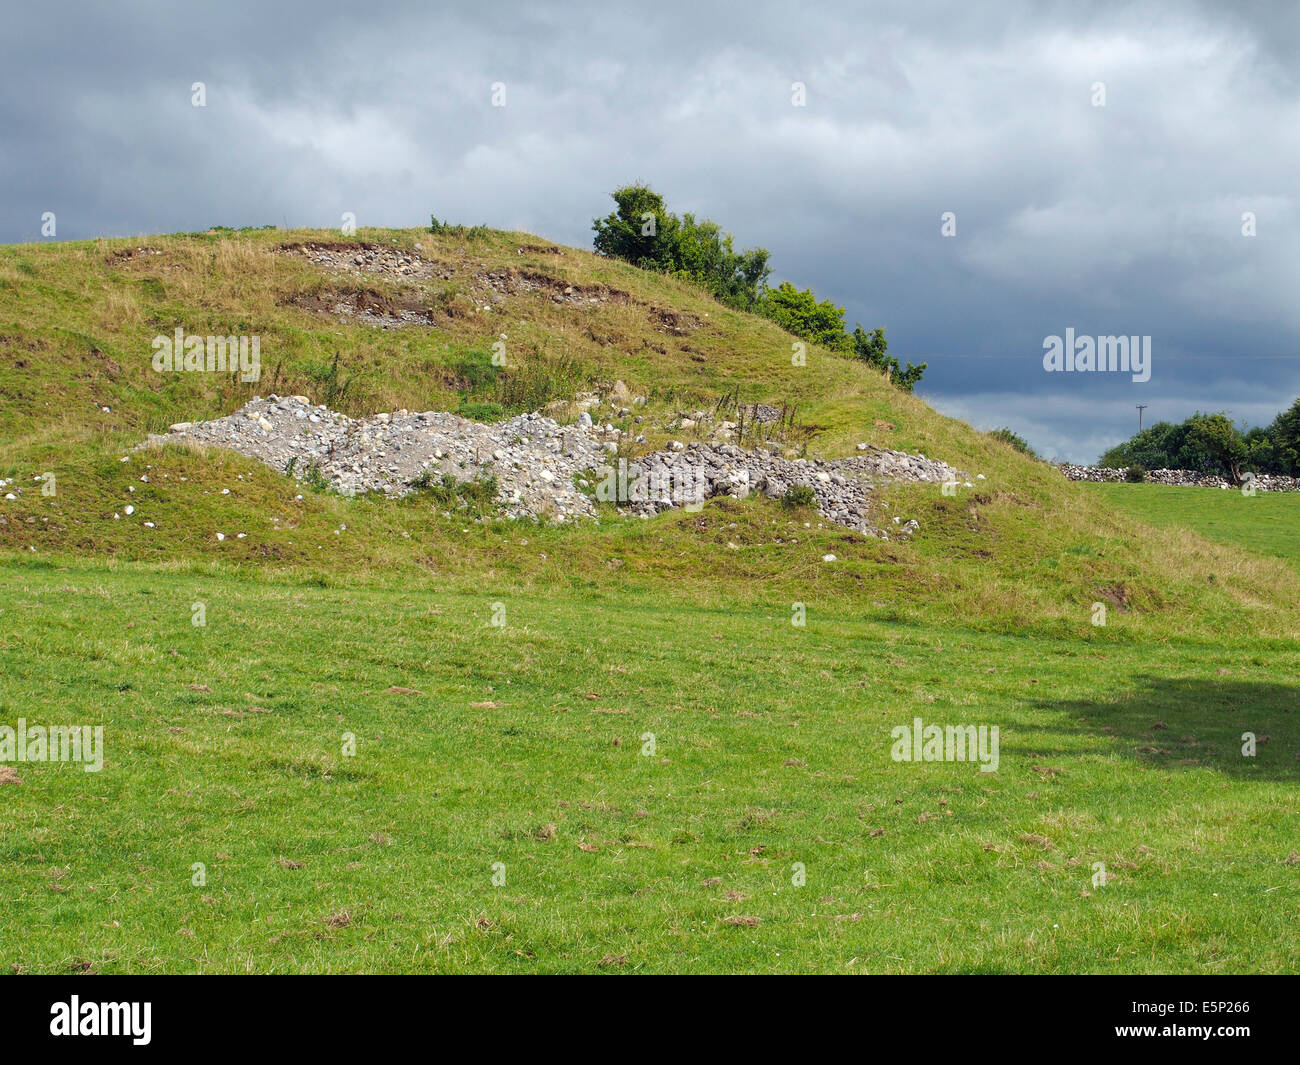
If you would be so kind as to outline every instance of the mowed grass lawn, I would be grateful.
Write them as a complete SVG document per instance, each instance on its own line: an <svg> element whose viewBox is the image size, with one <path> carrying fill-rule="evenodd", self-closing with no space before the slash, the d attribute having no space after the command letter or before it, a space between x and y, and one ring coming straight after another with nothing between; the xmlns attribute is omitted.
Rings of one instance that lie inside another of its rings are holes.
<svg viewBox="0 0 1300 1065"><path fill-rule="evenodd" d="M16 972L472 971L525 972L1296 972L1300 967L1300 775L1297 721L1300 652L1237 632L1132 644L1112 631L1060 640L979 633L960 625L887 623L809 604L806 627L792 626L791 603L688 605L662 595L453 593L409 580L344 587L199 568L8 562L0 566L0 724L103 724L106 753L101 773L70 764L13 764L18 781L0 784L0 964ZM999 726L999 771L985 775L975 763L893 762L890 730L919 716L927 723ZM1255 758L1241 755L1243 731L1260 737ZM206 626L193 626L194 603L204 603Z"/></svg>
<svg viewBox="0 0 1300 1065"><path fill-rule="evenodd" d="M1252 554L1289 561L1300 570L1300 493L1257 491L1254 496L1245 496L1240 491L1195 487L1179 487L1150 484L1107 483L1086 485L1088 489L1102 495L1108 503L1155 527L1182 526L1192 529L1209 539L1241 548Z"/></svg>

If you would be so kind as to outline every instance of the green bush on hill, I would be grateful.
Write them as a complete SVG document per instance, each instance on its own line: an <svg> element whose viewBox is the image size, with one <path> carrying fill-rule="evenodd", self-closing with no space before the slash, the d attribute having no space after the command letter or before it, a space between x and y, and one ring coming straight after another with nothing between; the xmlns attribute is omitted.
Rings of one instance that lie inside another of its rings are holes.
<svg viewBox="0 0 1300 1065"><path fill-rule="evenodd" d="M812 289L798 290L786 280L775 288L767 289L762 295L757 310L795 335L833 350L848 351L851 341L844 328L844 308L835 306L832 300L818 301Z"/></svg>
<svg viewBox="0 0 1300 1065"><path fill-rule="evenodd" d="M1033 458L1039 457L1025 439L1008 427L1004 427L988 431L989 436L1009 445L1017 451Z"/></svg>
<svg viewBox="0 0 1300 1065"><path fill-rule="evenodd" d="M897 359L889 356L883 328L867 332L858 324L851 335L845 329L844 310L829 300L819 301L811 288L800 290L786 280L774 288L767 287L769 251L760 248L738 253L733 250L733 237L711 221L697 221L691 213L679 217L666 209L664 198L642 183L616 189L611 195L618 208L604 219L593 219L594 248L605 255L620 258L639 267L680 276L706 288L723 304L763 315L798 337L867 362L905 391L911 392L926 370L926 364L901 366Z"/></svg>
<svg viewBox="0 0 1300 1065"><path fill-rule="evenodd" d="M667 211L663 198L643 184L619 188L612 194L618 209L604 219L593 220L595 249L603 254L620 258L640 267L680 276L708 288L723 304L744 310L753 309L770 270L768 250L759 248L741 252L734 251L732 235L723 233L717 224L707 220L698 221L689 213L679 217Z"/></svg>

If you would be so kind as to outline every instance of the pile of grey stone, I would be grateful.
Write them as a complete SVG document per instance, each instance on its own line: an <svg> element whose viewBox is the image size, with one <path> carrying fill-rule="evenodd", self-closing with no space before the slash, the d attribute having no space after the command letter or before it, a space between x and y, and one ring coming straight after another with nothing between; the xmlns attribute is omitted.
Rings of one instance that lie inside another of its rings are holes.
<svg viewBox="0 0 1300 1065"><path fill-rule="evenodd" d="M798 486L809 488L820 512L828 520L868 534L884 535L873 526L871 488L877 481L961 482L967 475L946 464L917 455L859 445L860 454L837 460L787 458L774 449L745 449L729 443L680 443L630 459L617 457L624 434L611 424L600 425L584 409L575 424L562 424L544 414L530 413L488 425L445 412L393 412L355 419L311 403L305 396L255 398L237 413L215 420L172 425L169 434L150 436L150 443L182 441L232 450L302 480L319 480L346 496L373 491L399 497L446 478L458 483L495 478L500 514L511 519L529 517L558 522L596 515L596 502L610 501L625 511L647 517L667 508L697 506L718 495L742 498L755 491L779 499ZM917 527L912 523L900 530L910 534Z"/></svg>
<svg viewBox="0 0 1300 1065"><path fill-rule="evenodd" d="M502 513L509 517L543 517L558 521L595 512L575 478L605 461L617 446L618 431L563 425L539 414L526 414L495 424L479 423L448 412L411 412L404 410L355 419L311 403L305 396L274 397L254 399L234 415L206 422L176 423L165 437L151 437L151 442L180 439L233 450L300 479L320 478L344 496L376 491L399 497L415 490L418 483L439 482L445 475L458 482L481 481L495 476Z"/></svg>
<svg viewBox="0 0 1300 1065"><path fill-rule="evenodd" d="M885 535L873 522L872 487L879 480L901 480L939 483L962 480L966 475L944 464L901 453L875 449L867 455L834 460L790 459L769 448L744 449L733 444L695 444L654 452L626 464L626 478L630 512L647 516L672 507L690 507L717 496L742 498L757 490L772 499L783 499L793 488L810 488L819 512L828 520L870 535ZM920 527L914 520L900 530L909 535Z"/></svg>

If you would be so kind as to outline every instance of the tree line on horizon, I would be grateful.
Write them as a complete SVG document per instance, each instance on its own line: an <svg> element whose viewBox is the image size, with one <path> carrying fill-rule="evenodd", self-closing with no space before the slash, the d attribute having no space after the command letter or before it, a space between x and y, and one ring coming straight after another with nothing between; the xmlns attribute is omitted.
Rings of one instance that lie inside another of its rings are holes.
<svg viewBox="0 0 1300 1065"><path fill-rule="evenodd" d="M1300 476L1300 397L1289 408L1279 413L1269 426L1258 426L1241 431L1224 412L1209 414L1198 412L1180 423L1158 422L1105 452L1098 460L1098 466L1111 468L1164 469L1183 469L1229 477L1238 484L1246 473Z"/></svg>
<svg viewBox="0 0 1300 1065"><path fill-rule="evenodd" d="M664 198L646 185L637 184L620 187L611 194L617 209L605 218L593 220L594 246L599 253L624 260L636 266L684 278L705 288L724 305L765 316L797 337L864 361L886 375L897 386L910 393L921 378L928 364L902 364L888 353L884 328L865 331L859 322L851 334L845 327L845 309L828 300L818 300L812 288L800 290L787 280L772 288L767 283L771 271L769 251L760 247L736 252L732 236L711 220L697 220L690 212L679 216L667 210Z"/></svg>

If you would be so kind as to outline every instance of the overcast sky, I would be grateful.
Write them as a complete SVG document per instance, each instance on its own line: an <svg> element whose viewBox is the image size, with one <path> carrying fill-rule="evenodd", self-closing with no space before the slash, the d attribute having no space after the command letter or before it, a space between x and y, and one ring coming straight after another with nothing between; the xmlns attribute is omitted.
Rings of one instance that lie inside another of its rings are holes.
<svg viewBox="0 0 1300 1065"><path fill-rule="evenodd" d="M1264 423L1300 394L1300 8L1293 1L1221 3L859 2L704 4L387 3L73 3L9 7L0 52L0 242L40 240L42 212L56 212L58 239L202 229L212 225L337 226L346 211L361 225L414 226L430 217L524 230L587 248L592 218L611 210L610 189L640 179L666 195L670 208L712 218L736 235L738 247L768 247L775 273L846 306L849 325L886 326L892 353L931 364L918 391L939 409L985 429L1009 424L1047 456L1086 462L1134 431L1140 402L1149 422L1226 408L1238 422ZM1043 338L1072 328L1080 335L1151 335L1152 378L1044 372ZM940 235L943 212L956 214L956 236ZM192 83L206 84L206 107L192 106ZM492 106L493 83L505 85L505 106ZM793 83L806 86L806 106L793 105ZM1243 235L1243 213L1254 213L1256 236Z"/></svg>

